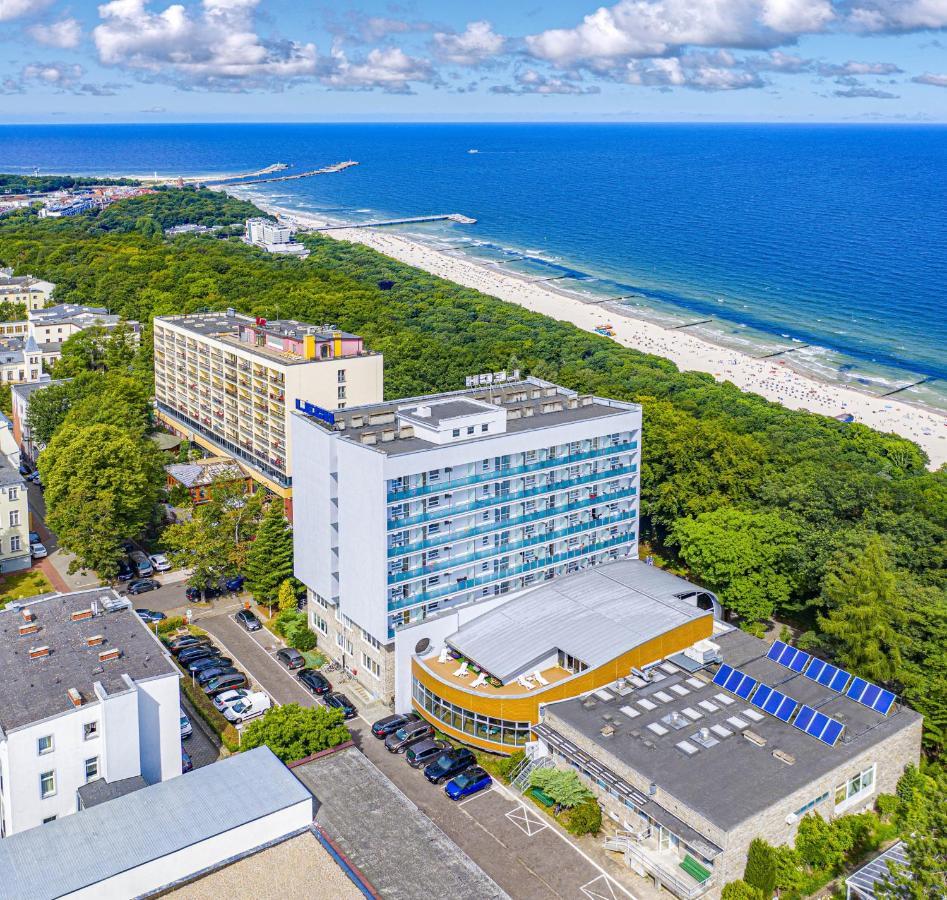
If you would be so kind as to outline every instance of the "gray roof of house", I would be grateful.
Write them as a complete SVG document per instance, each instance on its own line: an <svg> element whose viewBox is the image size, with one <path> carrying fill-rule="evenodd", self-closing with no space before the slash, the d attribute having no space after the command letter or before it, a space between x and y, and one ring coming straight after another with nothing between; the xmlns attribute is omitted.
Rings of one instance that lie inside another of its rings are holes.
<svg viewBox="0 0 947 900"><path fill-rule="evenodd" d="M890 873L887 863L890 862L905 872L910 872L910 864L904 842L899 841L856 871L845 880L846 885L858 891L859 897L872 898L876 896L875 889L885 883Z"/></svg>
<svg viewBox="0 0 947 900"><path fill-rule="evenodd" d="M399 411L400 416L410 418L421 425L436 426L442 422L461 417L480 414L491 411L491 406L470 398L462 397L455 399L433 402L429 404L421 403L411 406L402 407ZM423 416L418 412L418 408L427 406L430 415Z"/></svg>
<svg viewBox="0 0 947 900"><path fill-rule="evenodd" d="M709 683L699 688L687 680L691 673L682 669L672 675L655 666L656 681L620 696L610 688L608 701L596 694L547 705L544 723L569 738L570 728L598 747L595 758L617 773L623 765L635 771L645 784L655 783L662 792L727 831L765 811L780 801L846 764L872 746L908 728L916 728L919 750L921 716L906 706L896 705L886 717L764 657L770 644L737 629L712 637L724 662L845 724L842 738L833 748ZM729 736L711 735L718 743L705 748L694 740L700 729L721 726L732 732ZM679 729L661 720L675 712L682 716L685 708L699 715ZM746 728L766 739L766 746L757 746L741 735ZM777 748L795 759L791 766L772 755ZM687 740L698 751L689 755L676 745ZM734 702L728 706L714 699L717 694L729 696ZM666 731L659 735L648 727L655 722ZM704 701L712 702L717 711L709 711L699 705ZM743 727L727 722L734 715L743 720ZM650 711L638 703L643 698L655 706ZM748 709L761 715L759 722L744 713ZM607 723L615 729L611 734L601 733ZM689 692L679 697L673 684ZM633 717L622 711L624 707L639 713ZM660 691L670 699L655 698Z"/></svg>
<svg viewBox="0 0 947 900"><path fill-rule="evenodd" d="M678 599L678 594L690 594L704 589L638 560L620 560L582 571L544 584L468 622L446 640L452 647L504 682L533 667L558 649L595 668L693 619L712 616L712 612L698 609L695 603Z"/></svg>
<svg viewBox="0 0 947 900"><path fill-rule="evenodd" d="M124 676L139 680L178 673L166 651L134 612L130 604L114 611L104 611L107 603L124 602L110 589L98 588L9 604L0 613L0 728L7 731L72 710L74 706L66 691L75 687L86 703L97 702L93 685L98 682L108 694L120 693L129 689ZM40 629L37 633L20 636L19 627L26 622L20 610L31 610ZM71 613L90 608L94 600L101 612L90 618L72 621ZM114 648L121 649L121 657L103 662L99 661L99 652ZM47 657L29 659L29 649L44 646L51 650ZM105 639L100 645L88 646L87 638L99 635Z"/></svg>
<svg viewBox="0 0 947 900"><path fill-rule="evenodd" d="M84 889L127 870L161 858L312 798L309 792L267 747L259 747L69 816L0 840L0 898L50 900Z"/></svg>
<svg viewBox="0 0 947 900"><path fill-rule="evenodd" d="M43 381L13 384L12 387L12 392L24 399L28 399L31 394L37 390L64 383L72 379L60 379L56 380L48 379Z"/></svg>
<svg viewBox="0 0 947 900"><path fill-rule="evenodd" d="M101 778L80 786L78 790L83 809L88 809L99 804L110 801L146 787L149 785L141 775L131 777L111 782Z"/></svg>
<svg viewBox="0 0 947 900"><path fill-rule="evenodd" d="M296 767L292 770L316 797L316 821L383 897L410 898L428 895L430 885L438 897L509 900L508 895L358 750L351 747Z"/></svg>
<svg viewBox="0 0 947 900"><path fill-rule="evenodd" d="M5 457L0 456L0 485L6 486L23 484L24 480L17 469L12 466Z"/></svg>

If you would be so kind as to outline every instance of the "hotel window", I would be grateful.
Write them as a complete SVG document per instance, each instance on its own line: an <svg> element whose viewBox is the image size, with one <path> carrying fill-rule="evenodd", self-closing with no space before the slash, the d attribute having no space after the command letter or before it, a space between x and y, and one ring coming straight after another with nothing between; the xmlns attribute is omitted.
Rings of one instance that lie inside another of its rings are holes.
<svg viewBox="0 0 947 900"><path fill-rule="evenodd" d="M325 635L328 635L328 627L326 622L320 615L313 614L313 621L316 627L319 631Z"/></svg>
<svg viewBox="0 0 947 900"><path fill-rule="evenodd" d="M475 430L475 426L468 426L467 429L467 434L470 435L474 434Z"/></svg>
<svg viewBox="0 0 947 900"><path fill-rule="evenodd" d="M460 436L460 429L452 429L452 437L456 438Z"/></svg>
<svg viewBox="0 0 947 900"><path fill-rule="evenodd" d="M99 734L98 721L91 721L83 725L83 736L84 740L88 740L96 738Z"/></svg>
<svg viewBox="0 0 947 900"><path fill-rule="evenodd" d="M584 671L588 668L587 664L575 657L559 649L558 656L558 665L562 668L575 674Z"/></svg>
<svg viewBox="0 0 947 900"><path fill-rule="evenodd" d="M381 642L376 639L368 632L364 629L361 630L362 639L368 644L376 649L381 649Z"/></svg>
<svg viewBox="0 0 947 900"><path fill-rule="evenodd" d="M875 780L875 764L871 767L853 776L847 781L836 788L835 793L835 805L838 806L863 796L867 796L873 792Z"/></svg>
<svg viewBox="0 0 947 900"><path fill-rule="evenodd" d="M344 385L340 385L337 390L339 400L343 400L346 399L346 388Z"/></svg>
<svg viewBox="0 0 947 900"><path fill-rule="evenodd" d="M489 424L482 424L481 427L481 432L484 433L488 432L489 428Z"/></svg>
<svg viewBox="0 0 947 900"><path fill-rule="evenodd" d="M817 805L827 800L830 795L828 791L813 799L795 811L794 816L801 817L803 816Z"/></svg>
<svg viewBox="0 0 947 900"><path fill-rule="evenodd" d="M93 757L85 760L85 777L86 783L96 780L99 776L99 757Z"/></svg>
<svg viewBox="0 0 947 900"><path fill-rule="evenodd" d="M17 487L10 487L8 490L8 499L12 501L17 500L18 495L18 491Z"/></svg>
<svg viewBox="0 0 947 900"><path fill-rule="evenodd" d="M11 527L18 526L20 523L20 510L12 510L9 514L9 523Z"/></svg>
<svg viewBox="0 0 947 900"><path fill-rule="evenodd" d="M21 538L18 536L12 536L11 538L10 551L13 552L19 551L21 548Z"/></svg>
<svg viewBox="0 0 947 900"><path fill-rule="evenodd" d="M41 800L56 795L56 780L54 771L48 771L40 774L40 788Z"/></svg>
<svg viewBox="0 0 947 900"><path fill-rule="evenodd" d="M58 816L54 815L53 815L46 817L42 820L42 824L47 824L56 820Z"/></svg>
<svg viewBox="0 0 947 900"><path fill-rule="evenodd" d="M337 373L337 379L339 384L345 383L346 377L346 369L340 369Z"/></svg>
<svg viewBox="0 0 947 900"><path fill-rule="evenodd" d="M361 656L363 666L376 678L380 678L380 665L366 653L362 652Z"/></svg>
<svg viewBox="0 0 947 900"><path fill-rule="evenodd" d="M52 752L54 748L53 736L50 735L39 738L37 743L38 747L38 754L43 755Z"/></svg>

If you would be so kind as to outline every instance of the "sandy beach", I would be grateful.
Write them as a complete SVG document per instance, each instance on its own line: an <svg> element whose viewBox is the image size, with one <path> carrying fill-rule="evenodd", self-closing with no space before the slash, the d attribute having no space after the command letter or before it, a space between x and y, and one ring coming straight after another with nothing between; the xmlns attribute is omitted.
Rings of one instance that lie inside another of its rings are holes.
<svg viewBox="0 0 947 900"><path fill-rule="evenodd" d="M709 373L718 381L730 381L744 391L752 392L793 409L803 409L828 416L851 415L856 421L883 432L892 432L917 442L930 457L932 469L947 463L947 416L911 404L871 395L856 390L807 377L774 360L761 360L701 339L633 317L612 305L591 303L487 263L471 260L456 253L441 251L381 229L339 227L326 233L335 239L358 242L409 265L589 331L608 323L615 330L613 339L622 345L669 359L681 369ZM273 206L268 211L307 228L337 223Z"/></svg>

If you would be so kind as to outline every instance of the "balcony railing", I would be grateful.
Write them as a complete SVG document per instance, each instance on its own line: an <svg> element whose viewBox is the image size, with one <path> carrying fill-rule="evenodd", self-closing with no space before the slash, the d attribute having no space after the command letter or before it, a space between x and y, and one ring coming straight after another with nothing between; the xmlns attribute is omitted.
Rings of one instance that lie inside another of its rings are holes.
<svg viewBox="0 0 947 900"><path fill-rule="evenodd" d="M696 900L704 895L714 884L713 876L700 883L670 869L661 861L632 839L627 837L620 837L609 840L607 849L622 849L629 864L637 863L653 876L670 892L681 900Z"/></svg>
<svg viewBox="0 0 947 900"><path fill-rule="evenodd" d="M508 478L552 468L565 467L582 461L634 450L638 447L637 440L615 445L514 467L509 467L446 481L438 481L412 488L389 492L387 498L387 503L443 492L470 485Z"/></svg>
<svg viewBox="0 0 947 900"><path fill-rule="evenodd" d="M512 567L500 569L483 576L450 583L425 592L418 593L396 600L389 600L388 608L389 612L394 611L452 594L458 594L499 581L527 573L541 570L555 565L633 542L635 538L634 533L627 533L605 541L550 556Z"/></svg>
<svg viewBox="0 0 947 900"><path fill-rule="evenodd" d="M556 493L587 484L633 474L637 472L637 464L627 466L601 470L576 478L563 480L517 492L489 497L482 500L460 505L447 504L432 511L404 518L392 518L388 520L388 530L399 530L419 524L440 519L456 517L482 509L517 502L523 499Z"/></svg>
<svg viewBox="0 0 947 900"><path fill-rule="evenodd" d="M388 549L388 558L408 555L430 548L463 541L476 536L499 530L505 530L539 520L563 515L574 511L616 502L636 495L638 489L631 487L612 492L561 506L550 507L509 519L491 522L481 526L448 533L438 537L399 546L393 546Z"/></svg>
<svg viewBox="0 0 947 900"><path fill-rule="evenodd" d="M595 519L571 527L550 532L545 532L513 543L499 544L485 550L440 560L433 564L391 574L388 578L388 584L396 584L455 568L459 568L477 561L518 551L527 548L568 538L572 536L612 526L634 519L636 514L632 511L627 511L611 517Z"/></svg>

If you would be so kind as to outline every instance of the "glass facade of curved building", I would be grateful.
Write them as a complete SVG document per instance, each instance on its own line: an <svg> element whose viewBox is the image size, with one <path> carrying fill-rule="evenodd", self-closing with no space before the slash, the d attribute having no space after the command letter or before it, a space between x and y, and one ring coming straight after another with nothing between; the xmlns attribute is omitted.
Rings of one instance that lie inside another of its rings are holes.
<svg viewBox="0 0 947 900"><path fill-rule="evenodd" d="M530 739L530 724L526 722L516 722L485 716L463 708L440 698L429 690L416 679L413 680L413 695L415 700L426 712L453 729L482 739L512 747L523 747Z"/></svg>

